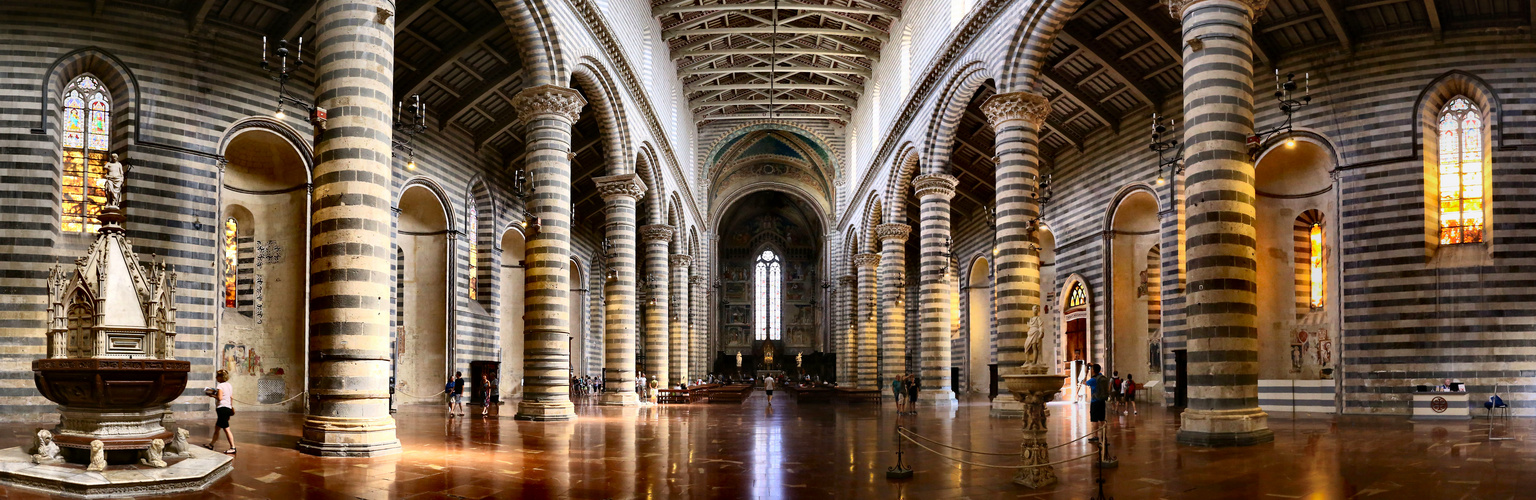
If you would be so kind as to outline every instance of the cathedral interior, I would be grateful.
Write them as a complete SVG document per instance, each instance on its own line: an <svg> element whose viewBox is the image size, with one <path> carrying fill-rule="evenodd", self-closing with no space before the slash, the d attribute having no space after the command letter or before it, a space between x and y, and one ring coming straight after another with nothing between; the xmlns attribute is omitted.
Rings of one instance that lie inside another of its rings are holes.
<svg viewBox="0 0 1536 500"><path fill-rule="evenodd" d="M1536 197L1536 110L1521 96L1536 96L1536 0L393 0L55 0L0 3L0 423L0 498L1124 498L1525 498L1536 478L1521 472L1536 452L1536 294Z"/></svg>

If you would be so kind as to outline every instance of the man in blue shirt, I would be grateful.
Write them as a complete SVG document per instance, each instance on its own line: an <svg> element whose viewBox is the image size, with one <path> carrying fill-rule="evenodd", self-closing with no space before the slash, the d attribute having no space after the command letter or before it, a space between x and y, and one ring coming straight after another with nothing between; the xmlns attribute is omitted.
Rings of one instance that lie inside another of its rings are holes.
<svg viewBox="0 0 1536 500"><path fill-rule="evenodd" d="M1091 367L1091 377L1088 384L1091 391L1090 414L1090 421L1094 430L1097 431L1106 417L1106 400L1109 394L1109 380L1103 375L1100 365L1094 363ZM1091 437L1089 442L1097 442L1098 437Z"/></svg>

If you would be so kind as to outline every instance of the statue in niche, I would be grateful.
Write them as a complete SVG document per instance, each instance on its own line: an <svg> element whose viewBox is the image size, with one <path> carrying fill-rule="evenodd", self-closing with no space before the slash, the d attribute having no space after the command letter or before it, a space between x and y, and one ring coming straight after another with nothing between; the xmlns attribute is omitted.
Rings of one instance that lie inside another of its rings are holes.
<svg viewBox="0 0 1536 500"><path fill-rule="evenodd" d="M125 169L118 154L114 153L110 155L110 161L104 165L104 173L102 177L103 187L106 192L106 206L110 208L120 208L123 186L125 178Z"/></svg>
<svg viewBox="0 0 1536 500"><path fill-rule="evenodd" d="M771 369L775 364L774 356L775 352L773 341L764 341L762 349L764 367Z"/></svg>
<svg viewBox="0 0 1536 500"><path fill-rule="evenodd" d="M795 358L796 360L796 368L798 369L803 367L803 353L797 353Z"/></svg>
<svg viewBox="0 0 1536 500"><path fill-rule="evenodd" d="M1043 334L1044 336L1043 320L1039 306L1032 307L1033 315L1028 323L1026 340L1024 344L1025 349L1024 354L1024 366L1040 366L1042 361L1041 356L1043 348Z"/></svg>
<svg viewBox="0 0 1536 500"><path fill-rule="evenodd" d="M52 433L46 429L39 429L34 438L33 445L30 449L32 453L31 457L34 464L52 465L64 462L63 458L60 455L60 449L53 439Z"/></svg>
<svg viewBox="0 0 1536 500"><path fill-rule="evenodd" d="M740 370L743 364L743 357L741 352L737 350L736 355L736 367Z"/></svg>

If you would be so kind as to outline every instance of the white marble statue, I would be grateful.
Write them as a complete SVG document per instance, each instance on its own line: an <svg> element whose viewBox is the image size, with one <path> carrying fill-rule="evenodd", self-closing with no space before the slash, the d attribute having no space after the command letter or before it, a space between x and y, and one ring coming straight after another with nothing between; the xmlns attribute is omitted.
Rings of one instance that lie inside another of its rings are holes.
<svg viewBox="0 0 1536 500"><path fill-rule="evenodd" d="M185 457L189 457L191 453L191 447L189 443L189 431L185 429L177 429L171 443L167 444L167 453L173 456Z"/></svg>
<svg viewBox="0 0 1536 500"><path fill-rule="evenodd" d="M736 366L738 369L742 368L743 360L742 354L739 350L736 354Z"/></svg>
<svg viewBox="0 0 1536 500"><path fill-rule="evenodd" d="M104 471L107 465L105 458L104 442L98 440L93 440L90 444L90 457L89 464L86 470L96 472Z"/></svg>
<svg viewBox="0 0 1536 500"><path fill-rule="evenodd" d="M1040 313L1040 308L1036 305L1033 309L1033 315L1028 323L1026 340L1024 344L1025 349L1024 354L1024 366L1040 366L1042 363L1041 356L1043 349L1043 338L1044 332L1043 319Z"/></svg>
<svg viewBox="0 0 1536 500"><path fill-rule="evenodd" d="M158 468L164 468L168 465L163 459L165 444L162 439L155 439L151 441L149 448L141 452L140 464Z"/></svg>
<svg viewBox="0 0 1536 500"><path fill-rule="evenodd" d="M803 360L803 353L797 353L796 356L796 367L798 368L802 368Z"/></svg>
<svg viewBox="0 0 1536 500"><path fill-rule="evenodd" d="M59 454L60 450L58 446L54 441L51 432L46 429L39 429L36 434L32 446L29 450L32 454L32 461L36 464L45 464L49 465L64 462Z"/></svg>
<svg viewBox="0 0 1536 500"><path fill-rule="evenodd" d="M106 192L106 204L108 207L119 208L122 197L122 193L125 176L125 170L123 165L120 161L119 155L115 153L110 155L110 161L103 166L105 171L102 177L103 185Z"/></svg>

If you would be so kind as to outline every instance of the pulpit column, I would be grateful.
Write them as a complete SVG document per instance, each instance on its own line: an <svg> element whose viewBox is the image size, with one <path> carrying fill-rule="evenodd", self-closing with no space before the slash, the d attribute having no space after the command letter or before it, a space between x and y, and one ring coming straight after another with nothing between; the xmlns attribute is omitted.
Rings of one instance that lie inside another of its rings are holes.
<svg viewBox="0 0 1536 500"><path fill-rule="evenodd" d="M542 85L525 89L512 99L520 122L524 123L527 140L526 167L530 173L531 194L526 208L537 220L536 231L532 231L526 245L524 337L525 392L514 418L524 420L569 420L575 418L574 407L569 398L570 344L569 278L571 210L571 128L586 103L577 90L551 85Z"/></svg>
<svg viewBox="0 0 1536 500"><path fill-rule="evenodd" d="M690 342L688 320L690 312L688 284L689 270L693 257L683 254L673 254L670 259L671 267L671 326L669 348L669 378L663 379L668 387L674 387L679 383L686 383L689 372L689 358Z"/></svg>
<svg viewBox="0 0 1536 500"><path fill-rule="evenodd" d="M994 95L981 106L996 134L995 145L998 161L996 168L996 242L994 304L997 326L997 362L1000 375L1013 371L1025 362L1024 354L1028 323L1041 309L1041 290L1037 234L1035 230L1040 213L1038 196L1039 172L1039 131L1051 105L1045 96L1030 92L1015 92ZM992 402L992 416L1023 416L1024 407L1013 395L1001 392Z"/></svg>
<svg viewBox="0 0 1536 500"><path fill-rule="evenodd" d="M669 362L669 268L670 244L675 231L671 225L654 224L641 227L641 239L646 246L644 283L646 298L642 307L647 312L644 339L645 352L644 373L647 380L657 380L663 383L668 380Z"/></svg>
<svg viewBox="0 0 1536 500"><path fill-rule="evenodd" d="M839 355L838 370L838 385L845 387L856 387L857 379L857 360L856 341L857 329L855 321L857 315L857 276L841 276L839 280L839 312L836 327L839 334L838 351Z"/></svg>
<svg viewBox="0 0 1536 500"><path fill-rule="evenodd" d="M881 310L879 317L883 327L880 333L879 349L881 353L880 379L883 386L902 375L907 368L905 299L906 243L911 231L911 226L899 223L888 223L876 226L875 232L882 249L879 267L880 290L878 303Z"/></svg>
<svg viewBox="0 0 1536 500"><path fill-rule="evenodd" d="M1181 444L1208 446L1248 445L1273 441L1273 432L1267 427L1267 414L1258 407L1257 386L1256 248L1254 167L1245 142L1253 132L1252 75L1252 23L1268 0L1177 0L1171 5L1182 19L1183 35L1185 168L1187 225L1186 345L1189 353L1188 402L1176 440Z"/></svg>
<svg viewBox="0 0 1536 500"><path fill-rule="evenodd" d="M879 389L878 366L878 308L876 288L876 272L881 256L875 253L859 254L854 257L860 293L857 299L858 304L856 321L857 327L856 345L857 363L854 369L856 373L856 388L861 389Z"/></svg>
<svg viewBox="0 0 1536 500"><path fill-rule="evenodd" d="M913 182L914 190L920 201L920 249L921 257L920 302L919 306L921 343L920 350L922 386L917 403L922 405L951 406L957 404L951 381L951 304L949 298L952 292L950 280L959 278L950 274L950 200L954 195L958 181L955 177L943 174L925 174L915 178Z"/></svg>
<svg viewBox="0 0 1536 500"><path fill-rule="evenodd" d="M318 4L314 45L318 51L314 101L329 111L328 127L320 133L316 143L312 209L309 319L309 403L297 449L304 453L323 456L369 457L401 452L389 406L391 276L387 273L393 261L392 236L391 150L394 43L394 18L377 15L394 9L394 2L382 0L323 0Z"/></svg>
<svg viewBox="0 0 1536 500"><path fill-rule="evenodd" d="M604 336L605 353L604 390L600 400L604 405L632 406L640 404L634 387L635 373L635 335L637 324L636 309L636 206L647 188L636 173L594 178L605 205L607 237L612 246L608 263L611 277L605 281L604 298L606 322Z"/></svg>

